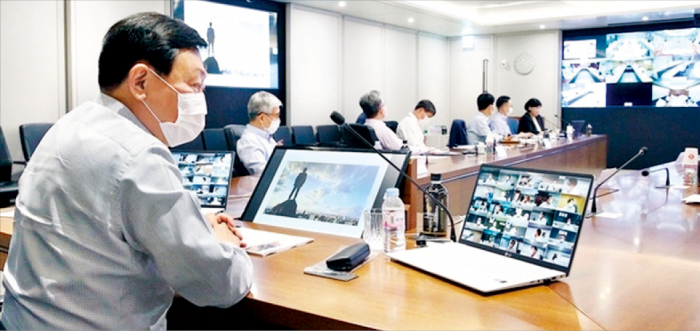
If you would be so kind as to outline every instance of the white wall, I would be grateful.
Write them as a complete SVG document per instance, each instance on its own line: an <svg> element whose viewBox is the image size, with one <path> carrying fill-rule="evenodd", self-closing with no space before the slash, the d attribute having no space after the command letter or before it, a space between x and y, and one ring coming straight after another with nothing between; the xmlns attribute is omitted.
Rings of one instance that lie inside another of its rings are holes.
<svg viewBox="0 0 700 331"><path fill-rule="evenodd" d="M66 110L65 89L64 6L63 1L2 1L0 3L0 122L12 156L14 160L22 160L23 156L20 143L18 128L21 123L55 122Z"/></svg>
<svg viewBox="0 0 700 331"><path fill-rule="evenodd" d="M463 119L468 123L476 114L478 110L476 101L478 96L483 92L483 61L488 60L488 69L487 90L494 95L493 89L493 53L492 46L493 38L490 36L479 36L474 38L474 48L467 50L463 49L461 38L453 39L450 40L450 101L451 117L449 123L454 119Z"/></svg>
<svg viewBox="0 0 700 331"><path fill-rule="evenodd" d="M548 121L556 123L558 128L560 121L553 116L557 113L560 117L560 83L561 31L547 31L541 32L522 34L498 35L494 37L495 49L494 58L497 63L494 67L495 71L495 87L492 92L495 96L502 95L509 95L512 99L514 110L514 116L521 116L525 112L524 105L529 98L538 98L543 104L541 113ZM535 64L533 71L527 75L520 75L513 69L513 63L516 57L524 53L528 53L534 58ZM508 63L505 69L501 64L502 59ZM552 123L546 123L546 127L552 127Z"/></svg>
<svg viewBox="0 0 700 331"><path fill-rule="evenodd" d="M142 12L151 11L169 15L169 0L137 0L125 1L102 0L100 1L69 1L70 31L70 47L71 57L69 65L71 70L70 97L70 108L75 107L86 101L92 101L99 92L98 77L98 60L102 45L102 40L109 28L118 21L132 14Z"/></svg>
<svg viewBox="0 0 700 331"><path fill-rule="evenodd" d="M361 112L359 100L363 94L371 90L378 90L383 93L384 83L384 51L383 42L384 38L382 25L357 21L345 18L344 22L343 45L343 113L348 120L353 122Z"/></svg>
<svg viewBox="0 0 700 331"><path fill-rule="evenodd" d="M413 110L418 100L416 95L417 91L417 84L416 80L417 74L417 31L402 30L386 27L384 30L384 83L381 89L383 100L387 106L387 110L388 114L385 120L392 120L399 121L406 116L409 112Z"/></svg>
<svg viewBox="0 0 700 331"><path fill-rule="evenodd" d="M432 101L436 108L437 112L430 125L449 125L451 122L450 101L450 92L449 49L449 44L446 38L420 34L418 38L418 74L417 78L418 92L416 98L416 102L421 99L428 99Z"/></svg>

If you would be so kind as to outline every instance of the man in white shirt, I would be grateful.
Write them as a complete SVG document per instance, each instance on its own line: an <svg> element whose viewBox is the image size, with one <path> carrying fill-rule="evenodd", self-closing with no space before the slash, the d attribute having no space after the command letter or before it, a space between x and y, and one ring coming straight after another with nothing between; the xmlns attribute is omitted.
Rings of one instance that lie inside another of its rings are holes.
<svg viewBox="0 0 700 331"><path fill-rule="evenodd" d="M468 144L475 145L480 142L486 142L487 136L493 133L489 126L489 117L494 113L494 97L488 93L483 93L477 97L477 103L479 111L473 119L467 124L467 136ZM498 140L498 136L494 138Z"/></svg>
<svg viewBox="0 0 700 331"><path fill-rule="evenodd" d="M427 152L428 148L425 144L425 137L423 132L423 128L427 127L430 119L434 117L436 113L435 105L429 100L421 100L416 106L413 112L409 113L406 117L399 122L397 129L397 136L401 139L406 140L408 145L415 150L423 150Z"/></svg>
<svg viewBox="0 0 700 331"><path fill-rule="evenodd" d="M380 142L382 149L387 150L400 150L403 142L390 128L388 128L383 120L386 116L387 112L387 108L382 99L379 92L374 90L363 95L359 102L360 106L367 117L365 124L366 125L373 128L377 137Z"/></svg>
<svg viewBox="0 0 700 331"><path fill-rule="evenodd" d="M198 49L207 45L196 31L181 22L157 13L143 13L130 16L111 27L106 35L99 61L99 83L102 92L94 102L86 102L59 119L45 135L20 178L14 221L14 232L4 270L3 284L6 290L1 323L8 329L167 329L166 314L176 292L198 306L228 307L243 299L251 288L253 267L229 216L202 215L197 198L183 187L181 174L168 148L193 140L203 130L207 109L202 89L206 73Z"/></svg>
<svg viewBox="0 0 700 331"><path fill-rule="evenodd" d="M253 176L262 173L275 147L282 144L282 141L276 143L272 136L280 126L280 108L282 105L281 101L275 96L265 91L260 91L251 96L247 107L248 109L249 122L236 145L237 155L245 167Z"/></svg>
<svg viewBox="0 0 700 331"><path fill-rule="evenodd" d="M512 103L509 96L501 96L497 99L496 104L497 112L490 118L489 126L493 132L502 136L506 136L513 135L507 122L508 117L513 111Z"/></svg>

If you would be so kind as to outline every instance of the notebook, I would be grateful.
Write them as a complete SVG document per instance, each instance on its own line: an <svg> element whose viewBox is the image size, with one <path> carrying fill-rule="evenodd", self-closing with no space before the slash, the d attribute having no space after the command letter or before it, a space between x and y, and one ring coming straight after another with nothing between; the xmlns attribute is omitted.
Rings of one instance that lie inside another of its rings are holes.
<svg viewBox="0 0 700 331"><path fill-rule="evenodd" d="M172 151L173 158L177 163L179 169L182 175L184 188L194 193L199 201L203 214L222 212L226 209L229 190L232 172L233 158L233 152L191 151Z"/></svg>
<svg viewBox="0 0 700 331"><path fill-rule="evenodd" d="M467 213L464 225L457 243L433 244L427 247L386 254L393 260L484 293L488 293L554 281L569 275L594 177L589 175L482 165Z"/></svg>

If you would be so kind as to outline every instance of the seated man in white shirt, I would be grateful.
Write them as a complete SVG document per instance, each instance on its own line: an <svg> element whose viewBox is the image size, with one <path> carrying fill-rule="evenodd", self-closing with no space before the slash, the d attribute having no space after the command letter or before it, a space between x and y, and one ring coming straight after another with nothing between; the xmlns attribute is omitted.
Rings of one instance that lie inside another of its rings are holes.
<svg viewBox="0 0 700 331"><path fill-rule="evenodd" d="M513 111L512 103L510 97L506 96L501 96L496 100L496 105L497 111L494 113L489 122L489 126L494 133L502 137L509 136L513 135L509 126L507 122L508 117ZM525 132L515 135L518 137L530 137L534 135L531 133L526 133Z"/></svg>
<svg viewBox="0 0 700 331"><path fill-rule="evenodd" d="M236 144L237 154L245 167L249 171L251 175L258 175L262 173L276 145L281 145L282 141L276 143L272 136L280 126L280 108L282 105L281 101L275 96L265 91L260 91L251 96L247 107L248 111L249 121L242 135Z"/></svg>
<svg viewBox="0 0 700 331"><path fill-rule="evenodd" d="M204 127L207 110L203 90L206 73L198 48L208 45L197 32L181 21L156 13L139 13L117 22L107 31L99 59L99 83L101 92L94 101L84 103L60 118L46 134L23 172L15 205L14 230L4 271L5 294L1 323L8 329L97 329L166 330L166 314L176 292L195 305L229 307L244 298L252 285L253 266L230 216L209 214L205 217L195 196L183 188L181 174L169 148L194 140Z"/></svg>
<svg viewBox="0 0 700 331"><path fill-rule="evenodd" d="M436 112L434 104L429 100L421 100L416 106L413 112L409 113L406 117L399 122L397 129L397 136L401 139L406 140L408 145L415 151L428 151L429 149L425 144L425 137L423 131L424 128L428 126L431 118L435 116Z"/></svg>
<svg viewBox="0 0 700 331"><path fill-rule="evenodd" d="M390 128L388 128L383 120L386 116L387 112L387 107L383 102L379 92L374 90L363 95L359 102L360 106L367 117L365 124L366 125L373 128L377 137L380 142L382 149L387 150L400 150L402 146L403 142Z"/></svg>
<svg viewBox="0 0 700 331"><path fill-rule="evenodd" d="M500 140L498 136L493 133L489 126L489 117L494 113L494 96L488 93L483 93L477 97L477 103L479 111L473 119L467 124L467 136L468 144L475 145L480 142L486 142L486 137L493 134L495 139Z"/></svg>

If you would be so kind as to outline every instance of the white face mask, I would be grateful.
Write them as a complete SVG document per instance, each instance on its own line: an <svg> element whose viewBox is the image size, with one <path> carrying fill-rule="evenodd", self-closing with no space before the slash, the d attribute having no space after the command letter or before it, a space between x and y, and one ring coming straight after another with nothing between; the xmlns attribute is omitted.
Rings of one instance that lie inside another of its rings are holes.
<svg viewBox="0 0 700 331"><path fill-rule="evenodd" d="M162 122L155 114L144 100L142 101L146 107L157 120L169 147L177 146L194 140L202 131L205 125L205 117L207 113L207 108L205 96L202 92L194 93L180 93L155 72L149 68L151 72L170 88L178 94L178 101L177 105L178 111L178 117L174 123L168 122Z"/></svg>
<svg viewBox="0 0 700 331"><path fill-rule="evenodd" d="M510 107L508 110L507 115L511 115L512 114L514 110L513 111L513 107Z"/></svg>
<svg viewBox="0 0 700 331"><path fill-rule="evenodd" d="M428 126L431 120L431 118L427 116L426 116L422 119L418 120L419 126L422 128L424 128Z"/></svg>
<svg viewBox="0 0 700 331"><path fill-rule="evenodd" d="M265 129L270 135L273 135L278 129L280 125L281 121L279 118L277 119L271 120L271 122L270 126Z"/></svg>

